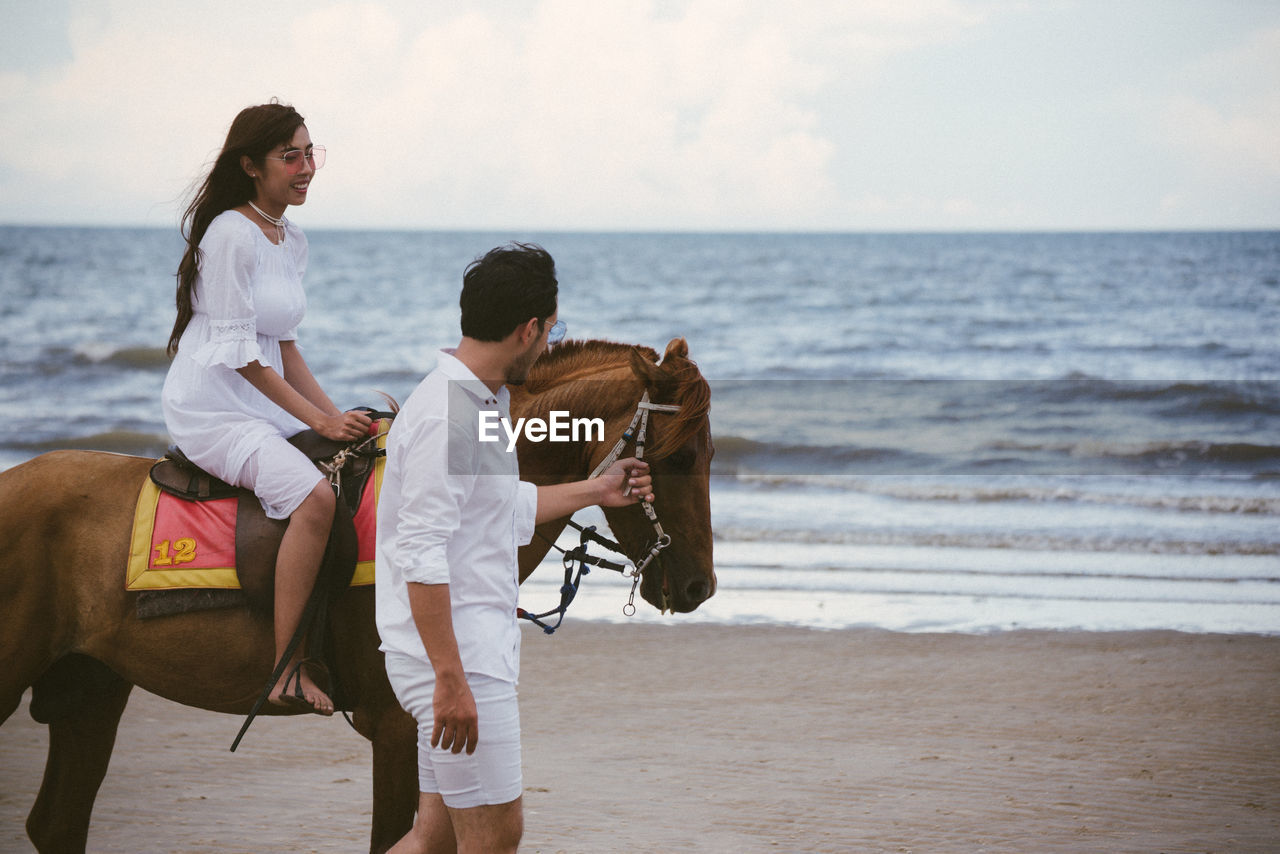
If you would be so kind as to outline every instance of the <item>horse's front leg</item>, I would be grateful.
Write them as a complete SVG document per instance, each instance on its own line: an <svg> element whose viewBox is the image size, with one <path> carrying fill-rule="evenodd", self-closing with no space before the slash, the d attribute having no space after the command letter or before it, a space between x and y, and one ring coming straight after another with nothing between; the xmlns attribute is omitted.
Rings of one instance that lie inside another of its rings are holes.
<svg viewBox="0 0 1280 854"><path fill-rule="evenodd" d="M373 815L370 842L370 854L383 854L411 829L418 802L417 727L415 720L392 697L390 703L383 703L374 708L359 708L354 716L355 728L372 741Z"/></svg>
<svg viewBox="0 0 1280 854"><path fill-rule="evenodd" d="M58 661L33 687L32 716L49 725L49 749L42 785L26 824L27 831L38 853L49 854L84 851L94 802L108 767L119 723L133 686L96 659L74 654Z"/></svg>

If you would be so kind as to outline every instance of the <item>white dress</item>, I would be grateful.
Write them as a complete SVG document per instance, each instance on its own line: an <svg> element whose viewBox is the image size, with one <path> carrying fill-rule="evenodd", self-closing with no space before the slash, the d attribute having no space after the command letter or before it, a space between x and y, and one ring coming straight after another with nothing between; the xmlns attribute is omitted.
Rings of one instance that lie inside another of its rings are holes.
<svg viewBox="0 0 1280 854"><path fill-rule="evenodd" d="M255 388L235 370L255 361L283 373L280 342L295 339L307 305L302 283L308 257L307 240L299 228L287 222L284 242L274 245L253 222L238 212L230 209L213 219L200 243L201 254L193 296L193 317L182 335L162 391L162 405L168 433L185 455L200 467L226 481L254 489L268 506L267 498L241 474L253 452L303 430L305 426Z"/></svg>

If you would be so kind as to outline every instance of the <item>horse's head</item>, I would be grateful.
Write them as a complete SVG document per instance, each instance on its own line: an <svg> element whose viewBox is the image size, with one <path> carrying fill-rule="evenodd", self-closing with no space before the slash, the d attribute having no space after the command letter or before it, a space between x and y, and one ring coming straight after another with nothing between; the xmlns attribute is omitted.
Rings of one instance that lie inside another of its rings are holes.
<svg viewBox="0 0 1280 854"><path fill-rule="evenodd" d="M637 347L630 349L630 382L621 384L632 389L621 411L606 421L606 441L592 450L591 467L599 464L628 425L643 392L647 390L652 403L680 406L678 412L651 412L644 458L650 465L654 483L656 517L672 541L646 569L640 589L643 598L657 608L689 613L716 592L716 578L713 565L709 493L710 462L714 452L709 425L710 390L696 365L688 359L688 346L683 338L675 338L668 345L660 363L654 350ZM654 527L639 505L605 510L609 526L630 556L645 556L657 538ZM629 445L622 454L630 455L635 448Z"/></svg>
<svg viewBox="0 0 1280 854"><path fill-rule="evenodd" d="M651 403L680 407L677 412L650 411L644 456L653 473L656 517L671 541L644 570L640 592L656 608L689 613L715 592L709 494L710 461L713 452L708 419L710 393L708 384L689 357L684 339L671 340L661 361L653 349L603 341L567 341L557 345L535 363L525 384L512 388L512 415L544 417L558 410L603 421L603 434L566 443L532 442L523 434L518 442L521 476L540 485L582 479L607 459L618 440L626 432L646 391ZM641 505L604 510L611 530L631 561L641 562L657 541L655 529ZM521 579L531 571L547 550L534 543L521 551ZM634 455L636 446L629 441L620 451L621 458Z"/></svg>

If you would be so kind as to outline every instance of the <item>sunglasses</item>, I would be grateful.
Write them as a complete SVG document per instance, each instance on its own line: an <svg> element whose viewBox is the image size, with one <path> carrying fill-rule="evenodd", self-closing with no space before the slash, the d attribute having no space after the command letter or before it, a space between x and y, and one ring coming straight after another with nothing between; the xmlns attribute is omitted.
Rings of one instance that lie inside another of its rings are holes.
<svg viewBox="0 0 1280 854"><path fill-rule="evenodd" d="M317 145L305 152L299 148L286 151L282 156L268 156L264 159L275 159L284 161L286 173L292 175L298 173L303 167L304 157L313 170L317 170L324 165L326 157L326 148L321 145Z"/></svg>
<svg viewBox="0 0 1280 854"><path fill-rule="evenodd" d="M567 328L565 321L559 320L552 325L548 333L547 341L549 345L558 343L564 339Z"/></svg>

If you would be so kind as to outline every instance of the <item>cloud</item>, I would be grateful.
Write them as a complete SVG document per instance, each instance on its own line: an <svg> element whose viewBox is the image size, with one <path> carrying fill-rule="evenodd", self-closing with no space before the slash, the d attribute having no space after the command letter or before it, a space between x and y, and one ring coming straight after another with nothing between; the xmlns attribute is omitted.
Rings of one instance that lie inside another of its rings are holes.
<svg viewBox="0 0 1280 854"><path fill-rule="evenodd" d="M1280 79L1280 31L1280 27L1259 32L1233 48L1212 53L1194 62L1187 71L1185 82L1192 92L1168 96L1161 105L1159 126L1173 145L1198 158L1218 171L1280 177L1280 90L1275 85ZM1255 87L1248 84L1262 80L1266 85Z"/></svg>
<svg viewBox="0 0 1280 854"><path fill-rule="evenodd" d="M1259 102L1246 110L1226 112L1219 107L1191 97L1169 98L1162 111L1162 129L1176 145L1220 170L1255 175L1280 176L1280 96Z"/></svg>
<svg viewBox="0 0 1280 854"><path fill-rule="evenodd" d="M762 213L761 219L791 216L799 204L819 202L827 189L826 170L832 147L816 130L816 114L804 101L813 91L818 77L786 35L723 4L692 4L679 19L657 17L651 7L545 2L520 27L474 12L405 36L393 68L376 74L379 85L354 116L321 90L317 116L331 110L353 150L378 152L358 163L344 200L362 209L389 186L401 185L421 199L422 217L435 226L455 222L459 210L483 211L486 220L505 223L554 222L570 226L678 225ZM316 39L322 42L340 32L317 21ZM406 161L389 156L388 141L415 155Z"/></svg>
<svg viewBox="0 0 1280 854"><path fill-rule="evenodd" d="M273 10L249 2L141 3L118 1L72 11L68 35L73 59L60 67L0 74L0 190L0 220L23 212L66 221L102 215L148 221L176 219L177 199L212 156L236 110L275 95L300 107L316 140L329 145L331 155L303 219L306 223L406 227L730 228L812 226L838 204L830 170L838 148L825 127L822 91L833 84L872 79L885 58L954 37L981 19L971 6L950 0L907 2L809 2L782 10L773 3L691 0L685 3L548 1L477 3L441 10L402 0L312 3Z"/></svg>

